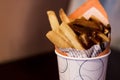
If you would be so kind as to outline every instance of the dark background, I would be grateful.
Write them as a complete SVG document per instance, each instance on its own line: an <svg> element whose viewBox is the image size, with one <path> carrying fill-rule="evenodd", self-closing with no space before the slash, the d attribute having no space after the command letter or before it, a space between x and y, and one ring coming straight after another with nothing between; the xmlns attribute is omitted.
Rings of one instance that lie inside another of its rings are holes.
<svg viewBox="0 0 120 80"><path fill-rule="evenodd" d="M39 55L31 57L24 59L11 62L3 64L0 65L0 80L9 80L7 79L14 80L59 80L58 69L57 63L57 59L55 54L53 50L52 52L44 53L43 55ZM119 62L120 58L120 54L119 54L120 52L114 49L112 49L111 52L112 52L109 57L108 64L106 79L107 78L106 80L120 80L119 74L120 70L120 64Z"/></svg>

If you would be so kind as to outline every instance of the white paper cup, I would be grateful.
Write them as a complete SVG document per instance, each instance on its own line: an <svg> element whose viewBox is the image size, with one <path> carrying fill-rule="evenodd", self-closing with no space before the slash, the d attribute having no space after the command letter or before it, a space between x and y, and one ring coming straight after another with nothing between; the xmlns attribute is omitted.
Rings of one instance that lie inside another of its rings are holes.
<svg viewBox="0 0 120 80"><path fill-rule="evenodd" d="M59 72L59 76L60 80L105 80L106 74L107 65L108 57L111 52L110 50L107 54L97 57L91 58L74 58L61 55L59 52L58 53L56 49L55 52L57 54L58 66Z"/></svg>

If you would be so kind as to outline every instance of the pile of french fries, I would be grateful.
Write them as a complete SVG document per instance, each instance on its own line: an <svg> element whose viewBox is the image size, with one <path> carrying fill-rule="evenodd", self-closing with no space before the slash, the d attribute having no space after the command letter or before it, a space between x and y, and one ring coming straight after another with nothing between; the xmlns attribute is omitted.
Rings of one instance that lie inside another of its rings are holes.
<svg viewBox="0 0 120 80"><path fill-rule="evenodd" d="M52 29L52 30L47 33L46 36L56 47L61 48L72 48L80 50L82 50L86 49L84 45L88 46L90 44L89 40L90 40L96 44L100 44L101 42L101 41L97 41L99 40L91 37L96 37L97 34L97 37L101 38L102 40L102 42L108 42L111 40L108 37L108 33L110 33L110 26L105 26L104 30L102 26L100 26L98 27L89 21L87 20L83 17L82 17L79 19L72 20L70 19L69 18L66 14L63 9L60 9L59 11L59 15L62 22L63 23L59 23L58 19L54 11L47 11L48 18L50 23L50 25ZM91 16L90 20L95 20L95 22L101 24L101 23L96 17L92 16ZM77 25L80 26L86 27L83 29L87 29L85 30L82 29L84 28L79 28L80 29L77 33L76 30L77 29L76 27ZM89 33L86 32L89 31L93 31L90 34L95 34L91 36L89 36ZM78 23L74 23L76 22L78 21ZM73 29L74 27L75 29ZM79 33L79 36L78 34Z"/></svg>

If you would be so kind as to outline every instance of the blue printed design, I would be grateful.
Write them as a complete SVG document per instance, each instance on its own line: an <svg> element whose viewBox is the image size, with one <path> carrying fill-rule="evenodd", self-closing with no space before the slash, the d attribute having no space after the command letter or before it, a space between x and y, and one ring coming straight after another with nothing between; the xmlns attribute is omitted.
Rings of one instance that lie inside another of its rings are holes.
<svg viewBox="0 0 120 80"><path fill-rule="evenodd" d="M65 73L68 67L68 62L66 58L65 60L61 62L64 64L58 66L61 66L59 72L61 73Z"/></svg>
<svg viewBox="0 0 120 80"><path fill-rule="evenodd" d="M96 61L91 60L89 61L87 60L82 63L79 68L79 75L81 79L82 80L100 80L100 79L102 76L104 68L104 64L102 60L100 59ZM90 68L89 64L93 63L91 64L97 64L97 66L95 65L96 66L92 65ZM92 79L92 76L96 76L97 77L93 77L96 79ZM92 66L93 66L93 67L92 68Z"/></svg>

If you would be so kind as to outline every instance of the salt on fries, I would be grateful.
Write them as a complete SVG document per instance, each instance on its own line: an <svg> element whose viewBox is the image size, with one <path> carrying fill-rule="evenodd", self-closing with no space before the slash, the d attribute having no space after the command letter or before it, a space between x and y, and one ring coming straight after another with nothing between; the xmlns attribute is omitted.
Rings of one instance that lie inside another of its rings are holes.
<svg viewBox="0 0 120 80"><path fill-rule="evenodd" d="M83 50L86 48L84 48L82 43L79 39L79 37L83 38L81 39L83 42L84 43L87 45L88 45L88 43L86 39L86 37L87 37L85 33L84 34L83 36L82 34L79 36L77 35L70 26L70 25L67 24L71 22L71 21L67 16L64 11L65 10L61 9L59 11L59 15L62 22L63 23L59 24L58 20L54 11L47 11L48 18L52 29L52 31L49 31L46 35L46 36L56 47L63 48L74 48L79 50ZM104 41L109 42L109 39L104 33L100 32L96 35L102 38L103 40ZM93 16L90 18L97 21L95 22L99 22L99 20ZM100 43L95 40L92 40L96 43ZM96 29L96 28L99 29L96 27L94 28L92 25L91 29L93 27L93 29ZM86 26L87 25L88 28L88 25L87 24L84 25ZM83 22L82 24L84 24Z"/></svg>

